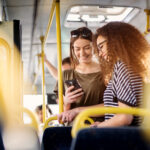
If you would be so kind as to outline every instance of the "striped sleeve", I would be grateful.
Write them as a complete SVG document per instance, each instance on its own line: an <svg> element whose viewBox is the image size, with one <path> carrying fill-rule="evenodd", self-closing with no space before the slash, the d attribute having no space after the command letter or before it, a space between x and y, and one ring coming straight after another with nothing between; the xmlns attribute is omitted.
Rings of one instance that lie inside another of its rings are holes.
<svg viewBox="0 0 150 150"><path fill-rule="evenodd" d="M138 82L139 78L139 76L137 76L132 72L131 68L127 67L124 63L120 62L117 63L116 71L114 79L115 83L116 81L115 88L116 92L116 96L118 100L119 101L130 106L135 107L137 106L137 100L135 90L136 92L137 87L135 85L133 88L132 84Z"/></svg>

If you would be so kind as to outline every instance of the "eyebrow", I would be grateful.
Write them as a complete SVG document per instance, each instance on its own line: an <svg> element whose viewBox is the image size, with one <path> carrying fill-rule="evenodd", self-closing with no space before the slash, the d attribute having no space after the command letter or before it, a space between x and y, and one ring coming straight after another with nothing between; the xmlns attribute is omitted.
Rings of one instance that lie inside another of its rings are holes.
<svg viewBox="0 0 150 150"><path fill-rule="evenodd" d="M90 46L90 44L86 44L88 45L83 46L83 48L89 46ZM77 46L76 46L73 48L81 48Z"/></svg>

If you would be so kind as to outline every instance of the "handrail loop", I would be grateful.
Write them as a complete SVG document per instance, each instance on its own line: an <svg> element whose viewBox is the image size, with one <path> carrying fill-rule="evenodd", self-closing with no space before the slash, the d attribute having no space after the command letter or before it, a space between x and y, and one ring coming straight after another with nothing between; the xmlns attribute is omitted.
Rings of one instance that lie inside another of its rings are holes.
<svg viewBox="0 0 150 150"><path fill-rule="evenodd" d="M32 121L30 125L29 123L29 125L34 127L36 130L37 132L38 130L38 123L36 118L32 111L31 111L28 109L27 108L23 108L23 112L29 115Z"/></svg>
<svg viewBox="0 0 150 150"><path fill-rule="evenodd" d="M44 125L43 130L44 130L49 127L48 123L53 120L57 120L57 115L53 116L51 116L51 117L47 119Z"/></svg>

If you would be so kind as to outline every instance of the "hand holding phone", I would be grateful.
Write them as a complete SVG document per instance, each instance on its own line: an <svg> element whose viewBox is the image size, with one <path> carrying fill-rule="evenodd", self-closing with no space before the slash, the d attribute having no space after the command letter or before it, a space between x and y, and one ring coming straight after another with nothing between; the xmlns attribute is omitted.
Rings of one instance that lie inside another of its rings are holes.
<svg viewBox="0 0 150 150"><path fill-rule="evenodd" d="M67 87L74 86L74 89L72 91L76 90L81 88L81 87L76 79L71 79L73 80L66 80L65 83L67 86Z"/></svg>
<svg viewBox="0 0 150 150"><path fill-rule="evenodd" d="M81 99L84 93L83 89L82 88L76 79L72 79L74 80L66 80L65 83L67 85L68 89L66 89L64 100L64 104L67 104L65 105L72 103L76 103L80 102ZM70 87L73 86L75 87Z"/></svg>

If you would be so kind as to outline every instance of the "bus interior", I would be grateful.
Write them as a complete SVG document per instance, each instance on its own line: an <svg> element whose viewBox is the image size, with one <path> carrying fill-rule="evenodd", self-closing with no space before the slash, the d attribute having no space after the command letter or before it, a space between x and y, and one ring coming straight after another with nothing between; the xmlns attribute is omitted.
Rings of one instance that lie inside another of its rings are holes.
<svg viewBox="0 0 150 150"><path fill-rule="evenodd" d="M64 125L57 121L58 115L63 112L63 98L62 75L62 60L65 58L70 56L70 33L71 31L81 27L86 27L92 30L94 34L98 28L110 22L117 21L128 23L135 27L141 32L148 42L150 42L150 0L63 0L0 0L0 54L1 58L0 63L1 78L0 85L0 150L8 149L9 150L55 150L49 144L51 141L49 128L56 127L65 128ZM63 145L57 149L68 150L79 150L83 149L96 150L106 150L111 149L120 150L118 149L127 150L146 150L150 149L150 132L149 128L150 122L150 110L149 95L150 85L147 83L145 87L143 99L144 101L144 108L138 109L113 109L109 112L118 113L125 113L143 116L145 120L145 124L139 129L133 127L129 128L119 127L121 128L103 128L98 131L93 128L91 129L84 123L87 119L90 123L94 122L88 117L95 114L104 114L110 110L102 109L88 110L82 113L76 118L72 127L72 142L66 145ZM58 72L58 79L53 76L44 62L45 57ZM59 105L57 101L57 95L53 92L58 80L59 91ZM37 114L37 109L41 109L42 113L42 120L41 123ZM53 145L57 145L60 139L58 139L56 143L54 141ZM64 134L70 133L70 128L68 132L64 130ZM96 57L94 61L98 61ZM144 131L141 135L141 130Z"/></svg>

